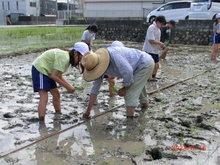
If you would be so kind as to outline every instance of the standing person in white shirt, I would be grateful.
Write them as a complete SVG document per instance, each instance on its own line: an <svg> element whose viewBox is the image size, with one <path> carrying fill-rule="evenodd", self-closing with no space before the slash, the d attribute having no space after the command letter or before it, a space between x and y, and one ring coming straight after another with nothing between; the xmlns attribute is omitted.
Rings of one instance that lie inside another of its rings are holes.
<svg viewBox="0 0 220 165"><path fill-rule="evenodd" d="M81 36L81 41L86 43L89 47L89 50L91 50L91 48L93 45L93 40L95 40L95 36L98 31L98 26L95 24L91 24L93 25L88 26L83 33L82 38Z"/></svg>
<svg viewBox="0 0 220 165"><path fill-rule="evenodd" d="M164 43L160 41L161 33L161 32L160 28L164 25L166 24L166 20L164 16L157 16L155 20L152 25L149 26L147 31L145 41L142 50L151 55L154 60L155 63L154 70L153 70L151 78L148 80L152 80L157 81L156 76L159 66L159 48L163 48L164 47Z"/></svg>

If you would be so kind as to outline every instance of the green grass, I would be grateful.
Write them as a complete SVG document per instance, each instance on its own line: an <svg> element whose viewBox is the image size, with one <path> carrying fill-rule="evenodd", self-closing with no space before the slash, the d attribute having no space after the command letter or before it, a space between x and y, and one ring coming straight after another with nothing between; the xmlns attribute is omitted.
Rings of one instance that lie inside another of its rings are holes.
<svg viewBox="0 0 220 165"><path fill-rule="evenodd" d="M0 31L0 55L8 54L12 53L16 53L33 50L45 48L59 47L66 46L70 46L70 47L74 45L74 43L80 41L81 39L82 34L86 27L60 27L51 26L47 27L25 27L5 28L1 28Z"/></svg>

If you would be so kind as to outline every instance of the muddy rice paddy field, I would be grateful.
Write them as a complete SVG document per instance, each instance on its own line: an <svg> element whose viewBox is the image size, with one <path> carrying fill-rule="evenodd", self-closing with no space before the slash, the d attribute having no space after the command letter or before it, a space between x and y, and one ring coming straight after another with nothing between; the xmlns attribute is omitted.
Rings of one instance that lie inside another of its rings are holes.
<svg viewBox="0 0 220 165"><path fill-rule="evenodd" d="M76 69L71 68L64 75L67 80L74 84L76 90L74 94L68 94L64 88L60 86L62 105L62 115L57 116L54 113L50 95L45 123L38 123L37 118L38 94L33 92L31 78L31 64L36 57L40 55L42 51L34 52L25 52L17 56L11 55L6 56L0 59L0 68L1 72L0 87L0 98L1 102L0 111L0 165L7 165L126 165L220 165L220 69L219 71L220 62L208 60L211 52L210 46L182 45L172 45L172 49L170 50L166 59L161 61L158 73L159 78L157 82L146 82L148 89L150 106L146 109L137 108L134 119L130 120L126 118L123 98L117 95L113 97L109 97L108 88L108 83L104 82L96 104L93 108L91 120L82 120L82 114L87 106L91 84L90 82L85 82L79 73ZM141 49L143 43L136 43L124 42L126 46ZM109 46L111 42L96 42L96 47L102 47ZM117 79L116 88L122 87L122 79Z"/></svg>

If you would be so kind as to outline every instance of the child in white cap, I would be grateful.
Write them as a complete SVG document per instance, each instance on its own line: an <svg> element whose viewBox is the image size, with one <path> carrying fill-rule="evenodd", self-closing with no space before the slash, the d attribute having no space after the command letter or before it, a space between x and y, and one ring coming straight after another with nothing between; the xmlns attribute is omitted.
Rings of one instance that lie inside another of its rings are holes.
<svg viewBox="0 0 220 165"><path fill-rule="evenodd" d="M216 16L215 23L214 21L213 28L213 32L214 34L212 36L212 40L213 46L212 44L212 49L211 58L210 56L211 60L215 60L215 58L217 61L220 61L220 59L217 59L216 59L217 57L218 51L220 44L220 14L219 12Z"/></svg>
<svg viewBox="0 0 220 165"><path fill-rule="evenodd" d="M64 87L65 87L68 92L69 93L73 93L75 89L62 75L68 68L70 65L73 67L79 68L79 62L81 61L82 57L85 53L89 51L89 48L87 44L83 42L77 42L76 44L75 42L73 49L69 51L58 49L54 49L48 50L41 54L32 64L32 79L34 92L38 92L40 96L40 98L38 106L38 116L40 121L44 121L45 116L46 112L46 107L48 100L48 92L49 90L53 97L53 105L56 113L61 113L60 93L57 87L57 83Z"/></svg>

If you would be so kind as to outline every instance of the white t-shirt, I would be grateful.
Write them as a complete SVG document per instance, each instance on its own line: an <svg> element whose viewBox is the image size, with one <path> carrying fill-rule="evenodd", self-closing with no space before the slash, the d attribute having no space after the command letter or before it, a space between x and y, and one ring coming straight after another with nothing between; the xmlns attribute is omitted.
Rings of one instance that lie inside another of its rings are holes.
<svg viewBox="0 0 220 165"><path fill-rule="evenodd" d="M90 31L89 30L85 30L83 33L81 40L95 40L95 34L97 33L90 33Z"/></svg>
<svg viewBox="0 0 220 165"><path fill-rule="evenodd" d="M159 54L159 50L160 46L157 44L150 43L149 40L153 40L160 41L161 33L161 32L160 28L157 27L156 22L153 22L153 24L149 26L146 34L145 42L144 43L143 48L142 50L148 53Z"/></svg>

